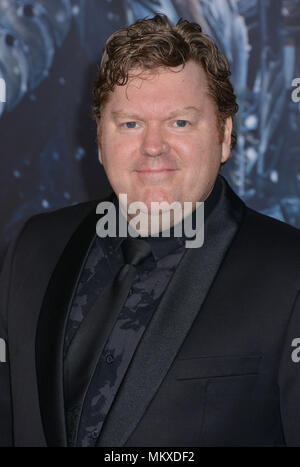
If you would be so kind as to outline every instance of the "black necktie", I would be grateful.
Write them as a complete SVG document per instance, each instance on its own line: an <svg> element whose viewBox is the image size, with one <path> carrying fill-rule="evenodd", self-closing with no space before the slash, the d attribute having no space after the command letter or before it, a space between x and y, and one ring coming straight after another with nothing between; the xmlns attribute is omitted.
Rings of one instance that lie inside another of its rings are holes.
<svg viewBox="0 0 300 467"><path fill-rule="evenodd" d="M66 355L64 363L65 403L68 414L68 430L73 432L78 430L78 417L81 411L84 398L98 361L107 340L128 295L132 283L136 274L136 267L147 257L151 254L151 248L148 242L139 238L133 238L129 237L124 240L122 246L125 262L116 276L103 291L85 317L71 342Z"/></svg>

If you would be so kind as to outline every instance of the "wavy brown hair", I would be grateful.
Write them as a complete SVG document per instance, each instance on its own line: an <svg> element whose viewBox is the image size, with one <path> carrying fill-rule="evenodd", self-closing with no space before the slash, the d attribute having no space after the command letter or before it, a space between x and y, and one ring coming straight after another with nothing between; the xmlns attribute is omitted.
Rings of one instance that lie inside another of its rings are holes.
<svg viewBox="0 0 300 467"><path fill-rule="evenodd" d="M144 70L153 70L163 67L172 67L184 66L187 61L192 60L201 65L206 73L208 84L208 91L216 106L217 121L221 140L223 140L225 121L227 117L233 117L238 110L238 106L232 85L229 80L231 73L229 65L225 57L218 49L209 36L203 33L199 24L180 19L175 26L171 24L166 15L157 14L152 18L147 18L137 21L128 27L117 31L111 35L105 44L93 91L93 115L98 123L101 116L101 111L115 85L126 85L130 76L130 71L137 68ZM231 149L236 145L236 134L233 128L231 136Z"/></svg>

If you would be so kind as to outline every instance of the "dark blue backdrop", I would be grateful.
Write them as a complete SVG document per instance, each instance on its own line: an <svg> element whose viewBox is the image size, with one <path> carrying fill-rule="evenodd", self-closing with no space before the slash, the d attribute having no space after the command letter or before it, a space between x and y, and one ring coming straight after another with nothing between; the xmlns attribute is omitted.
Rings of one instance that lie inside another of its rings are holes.
<svg viewBox="0 0 300 467"><path fill-rule="evenodd" d="M49 0L0 0L0 77L6 81L6 103L0 103L1 193L1 256L11 238L24 220L35 213L104 196L111 190L97 158L95 125L91 118L91 91L96 69L105 40L115 30L154 12L165 12L174 23L180 16L199 22L206 33L210 34L230 62L232 69L232 82L237 95L240 108L235 123L239 138L231 159L223 169L223 173L235 190L251 207L296 226L300 227L300 127L298 92L291 82L300 75L300 0Z"/></svg>

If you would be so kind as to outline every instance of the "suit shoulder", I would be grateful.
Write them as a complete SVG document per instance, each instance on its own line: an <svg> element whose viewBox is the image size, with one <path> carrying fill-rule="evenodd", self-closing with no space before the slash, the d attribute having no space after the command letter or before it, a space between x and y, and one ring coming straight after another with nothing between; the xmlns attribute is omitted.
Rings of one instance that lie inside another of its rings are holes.
<svg viewBox="0 0 300 467"><path fill-rule="evenodd" d="M72 219L81 218L88 214L94 207L98 204L99 200L88 201L79 203L75 205L67 206L59 208L49 211L41 213L38 213L32 216L27 220L26 225L31 227L34 224L38 225L49 224L55 224L58 222L65 221Z"/></svg>
<svg viewBox="0 0 300 467"><path fill-rule="evenodd" d="M238 277L244 278L245 282L250 284L254 280L256 284L260 284L257 288L262 288L272 294L277 293L285 295L287 301L289 296L292 302L299 290L300 284L300 233L299 229L260 213L246 206L244 217L230 248L228 252L226 264L230 266L228 275L234 271Z"/></svg>
<svg viewBox="0 0 300 467"><path fill-rule="evenodd" d="M50 238L52 244L58 242L60 237L68 238L77 228L86 217L91 213L96 211L96 207L99 202L110 199L111 195L108 197L101 199L88 201L42 213L36 214L30 217L23 225L18 236L18 240L17 245L21 250L33 245L49 244Z"/></svg>
<svg viewBox="0 0 300 467"><path fill-rule="evenodd" d="M51 228L56 229L62 229L66 226L70 227L71 225L75 227L77 223L78 224L90 213L95 210L99 202L109 200L112 196L111 193L108 197L101 199L87 201L76 204L77 205L68 206L45 212L34 215L28 219L24 227L28 230L38 230L38 231Z"/></svg>
<svg viewBox="0 0 300 467"><path fill-rule="evenodd" d="M270 217L248 207L246 207L245 217L240 230L240 236L247 242L247 246L250 250L255 250L256 252L270 257L277 258L281 257L284 262L284 257L289 261L294 259L300 261L300 230L286 223Z"/></svg>
<svg viewBox="0 0 300 467"><path fill-rule="evenodd" d="M245 221L247 222L247 226L253 229L253 231L262 235L267 235L272 234L273 239L277 237L280 239L284 238L288 238L295 241L299 243L300 235L300 231L299 229L284 222L261 213L248 207L246 209L246 216Z"/></svg>

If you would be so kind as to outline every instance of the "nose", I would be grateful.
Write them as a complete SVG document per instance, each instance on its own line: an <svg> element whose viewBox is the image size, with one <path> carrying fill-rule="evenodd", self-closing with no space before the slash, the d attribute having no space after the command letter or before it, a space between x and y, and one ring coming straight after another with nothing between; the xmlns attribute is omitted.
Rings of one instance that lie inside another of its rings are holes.
<svg viewBox="0 0 300 467"><path fill-rule="evenodd" d="M145 128L141 145L141 153L148 156L153 157L159 156L168 152L169 148L168 142L166 140L163 134L162 130L158 124L152 124L154 125L149 125Z"/></svg>

